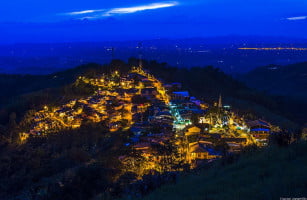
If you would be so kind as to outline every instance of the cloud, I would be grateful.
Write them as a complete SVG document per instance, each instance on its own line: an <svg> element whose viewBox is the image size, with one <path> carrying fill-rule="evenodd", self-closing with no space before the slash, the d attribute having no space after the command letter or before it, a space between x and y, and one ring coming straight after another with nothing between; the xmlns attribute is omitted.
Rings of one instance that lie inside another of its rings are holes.
<svg viewBox="0 0 307 200"><path fill-rule="evenodd" d="M83 10L85 11L80 11L65 13L68 15L79 15L93 13L97 12L101 12L104 10Z"/></svg>
<svg viewBox="0 0 307 200"><path fill-rule="evenodd" d="M152 10L177 6L179 3L175 1L171 1L173 2L167 2L153 3L145 5L128 7L117 8L113 8L108 10L98 9L100 10L88 10L80 11L65 13L66 15L70 15L77 16L82 15L84 16L78 19L92 19L105 17L123 14L127 14L139 12L148 10Z"/></svg>
<svg viewBox="0 0 307 200"><path fill-rule="evenodd" d="M178 2L165 2L163 3L156 3L140 6L131 7L121 8L115 8L110 10L105 13L105 16L115 15L116 14L125 14L138 12L147 10L151 10L163 8L172 7L178 5Z"/></svg>
<svg viewBox="0 0 307 200"><path fill-rule="evenodd" d="M297 17L290 17L286 19L292 21L299 20L306 20L307 18L307 16L299 16Z"/></svg>

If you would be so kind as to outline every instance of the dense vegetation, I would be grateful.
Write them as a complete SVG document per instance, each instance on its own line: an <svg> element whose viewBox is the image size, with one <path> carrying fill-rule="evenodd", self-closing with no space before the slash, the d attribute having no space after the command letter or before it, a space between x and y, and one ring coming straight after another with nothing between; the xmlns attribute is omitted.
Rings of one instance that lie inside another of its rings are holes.
<svg viewBox="0 0 307 200"><path fill-rule="evenodd" d="M252 200L267 199L265 200L295 197L306 197L307 193L307 174L303 166L307 166L307 143L294 144L288 147L282 147L272 146L264 150L248 151L239 158L230 157L214 163L209 169L202 169L195 173L183 177L175 184L164 186L151 194L143 198L145 200L202 200L206 199L215 200L225 199L234 200L243 200L247 199Z"/></svg>

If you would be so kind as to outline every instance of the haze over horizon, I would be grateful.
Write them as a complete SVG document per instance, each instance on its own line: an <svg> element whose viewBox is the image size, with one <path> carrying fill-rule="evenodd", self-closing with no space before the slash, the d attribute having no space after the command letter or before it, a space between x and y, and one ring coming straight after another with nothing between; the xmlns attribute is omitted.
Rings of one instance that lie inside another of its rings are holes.
<svg viewBox="0 0 307 200"><path fill-rule="evenodd" d="M229 35L275 37L306 38L307 28L307 2L303 0L263 0L253 1L236 0L232 1L222 0L206 0L150 1L139 0L135 1L129 0L112 2L94 0L84 1L75 1L69 0L64 2L57 0L45 2L16 0L3 2L0 11L0 44L10 43L39 42L72 42L118 40L132 40L164 38L175 39L180 38L225 36Z"/></svg>

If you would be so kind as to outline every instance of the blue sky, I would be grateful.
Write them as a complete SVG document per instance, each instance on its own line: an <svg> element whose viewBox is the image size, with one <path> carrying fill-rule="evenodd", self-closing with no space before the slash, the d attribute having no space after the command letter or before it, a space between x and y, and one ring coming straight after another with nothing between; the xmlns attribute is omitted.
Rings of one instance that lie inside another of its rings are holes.
<svg viewBox="0 0 307 200"><path fill-rule="evenodd" d="M79 1L67 0L40 1L36 0L13 0L9 1L3 0L0 4L0 43L15 42L54 42L87 41L119 40L128 39L181 38L232 35L259 35L264 36L307 37L307 0L187 0L167 1L133 0L118 0L114 1L94 0Z"/></svg>

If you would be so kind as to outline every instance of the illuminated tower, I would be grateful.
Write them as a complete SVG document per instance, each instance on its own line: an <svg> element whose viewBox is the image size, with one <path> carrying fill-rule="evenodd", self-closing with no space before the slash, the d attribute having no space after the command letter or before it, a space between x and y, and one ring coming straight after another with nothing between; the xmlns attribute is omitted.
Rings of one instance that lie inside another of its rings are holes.
<svg viewBox="0 0 307 200"><path fill-rule="evenodd" d="M222 97L220 93L218 104L218 108L222 108Z"/></svg>

